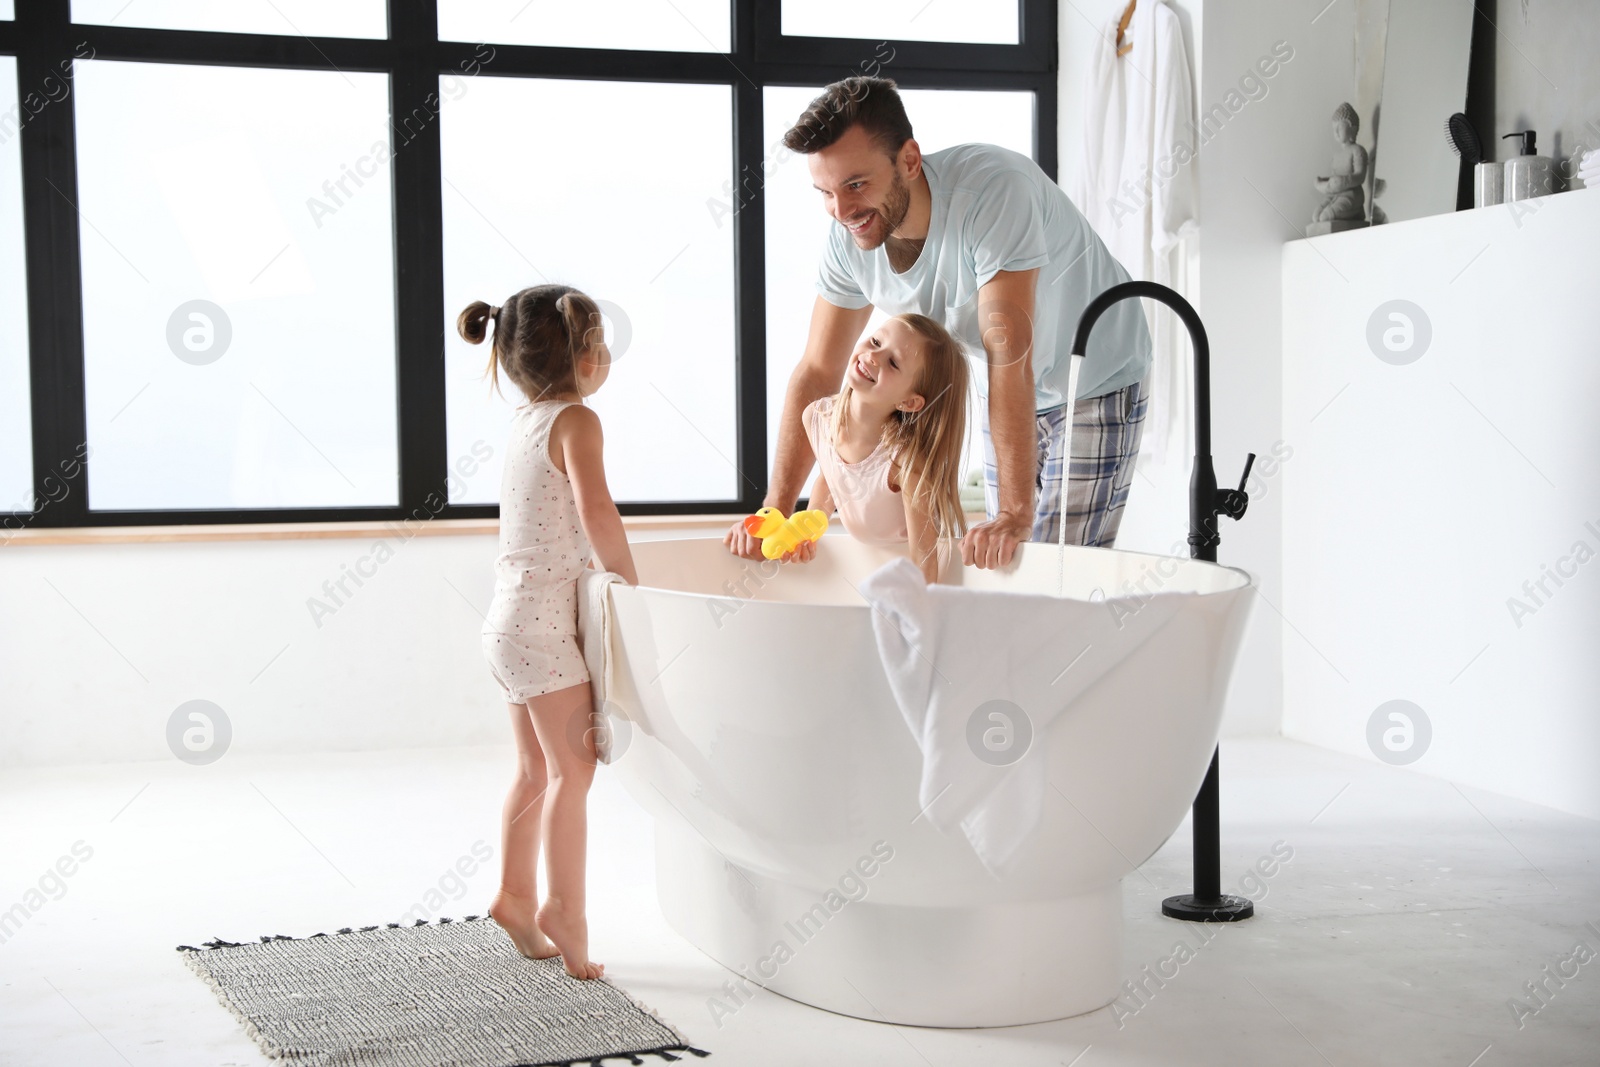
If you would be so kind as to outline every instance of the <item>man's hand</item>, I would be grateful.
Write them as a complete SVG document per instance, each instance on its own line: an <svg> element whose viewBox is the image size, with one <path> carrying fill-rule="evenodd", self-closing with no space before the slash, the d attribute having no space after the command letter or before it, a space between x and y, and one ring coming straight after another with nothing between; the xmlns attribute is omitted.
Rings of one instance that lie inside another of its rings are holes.
<svg viewBox="0 0 1600 1067"><path fill-rule="evenodd" d="M963 564L984 569L997 568L1009 565L1014 555L1017 543L1028 541L1032 531L1032 519L1017 513L1001 510L994 519L974 525L968 529L961 543Z"/></svg>
<svg viewBox="0 0 1600 1067"><path fill-rule="evenodd" d="M750 560L759 561L765 559L762 550L762 539L752 535L745 530L742 518L732 526L724 537L724 543L734 555ZM793 550L778 557L780 562L811 562L815 557L817 545L815 541L803 541Z"/></svg>
<svg viewBox="0 0 1600 1067"><path fill-rule="evenodd" d="M759 561L763 559L761 538L755 537L744 528L744 518L734 523L724 537L724 543L734 555L749 560Z"/></svg>

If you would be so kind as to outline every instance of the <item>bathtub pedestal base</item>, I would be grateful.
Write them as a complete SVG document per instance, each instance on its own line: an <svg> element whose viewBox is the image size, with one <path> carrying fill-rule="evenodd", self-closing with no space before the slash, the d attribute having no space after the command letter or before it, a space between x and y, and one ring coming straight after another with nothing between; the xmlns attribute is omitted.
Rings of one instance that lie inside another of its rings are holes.
<svg viewBox="0 0 1600 1067"><path fill-rule="evenodd" d="M961 1028L1015 1025L1059 1019L1104 1007L1118 996L1122 918L1120 881L1095 893L1047 901L973 904L969 907L932 907L885 903L889 860L875 878L853 878L842 868L843 883L802 886L778 881L731 864L690 831L658 822L656 830L658 895L664 915L676 931L735 974L708 1006L717 1021L737 1011L761 986L795 1000L841 1014L895 1024Z"/></svg>

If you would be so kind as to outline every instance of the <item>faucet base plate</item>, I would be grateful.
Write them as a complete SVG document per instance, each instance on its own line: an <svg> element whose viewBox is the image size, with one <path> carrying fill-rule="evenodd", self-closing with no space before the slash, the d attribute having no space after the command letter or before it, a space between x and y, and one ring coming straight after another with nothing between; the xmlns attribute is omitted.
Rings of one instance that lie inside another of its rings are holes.
<svg viewBox="0 0 1600 1067"><path fill-rule="evenodd" d="M1253 902L1244 897L1227 894L1207 899L1189 893L1165 898L1162 905L1163 915L1181 920L1203 922L1231 922L1244 920L1253 916Z"/></svg>

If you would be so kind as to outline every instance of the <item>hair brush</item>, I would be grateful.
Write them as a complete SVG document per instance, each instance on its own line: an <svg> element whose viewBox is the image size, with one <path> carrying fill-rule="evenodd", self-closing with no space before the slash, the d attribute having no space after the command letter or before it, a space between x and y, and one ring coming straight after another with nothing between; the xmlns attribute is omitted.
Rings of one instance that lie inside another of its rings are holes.
<svg viewBox="0 0 1600 1067"><path fill-rule="evenodd" d="M1452 149L1469 168L1484 161L1482 143L1478 133L1466 116L1460 112L1450 115L1445 126L1448 141Z"/></svg>

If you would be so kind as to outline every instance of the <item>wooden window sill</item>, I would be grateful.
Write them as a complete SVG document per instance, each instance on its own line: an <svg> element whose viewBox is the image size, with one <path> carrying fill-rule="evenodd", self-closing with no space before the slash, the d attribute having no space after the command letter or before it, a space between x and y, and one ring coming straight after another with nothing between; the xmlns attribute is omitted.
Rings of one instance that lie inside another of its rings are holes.
<svg viewBox="0 0 1600 1067"><path fill-rule="evenodd" d="M0 531L0 543L39 545L278 540L382 537L403 535L437 536L496 535L500 526L496 518L475 519L437 519L419 522L331 522L51 528L26 528L8 535ZM740 515L718 514L652 516L623 516L624 527L630 531L685 529L732 524Z"/></svg>
<svg viewBox="0 0 1600 1067"><path fill-rule="evenodd" d="M497 535L499 527L498 519L439 519L423 522L335 522L48 528L27 528L8 534L0 530L0 545L89 545L131 543L248 541L382 537L402 534L426 536ZM629 531L682 530L729 526L744 513L650 516L623 516L624 527ZM985 520L983 513L967 514L968 526Z"/></svg>

